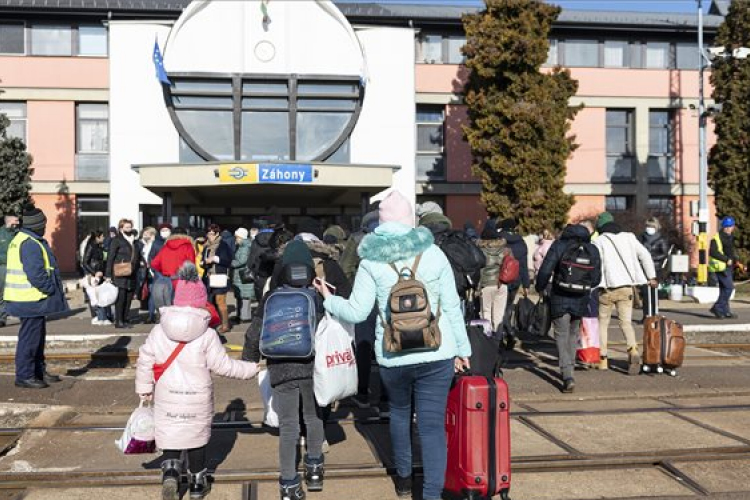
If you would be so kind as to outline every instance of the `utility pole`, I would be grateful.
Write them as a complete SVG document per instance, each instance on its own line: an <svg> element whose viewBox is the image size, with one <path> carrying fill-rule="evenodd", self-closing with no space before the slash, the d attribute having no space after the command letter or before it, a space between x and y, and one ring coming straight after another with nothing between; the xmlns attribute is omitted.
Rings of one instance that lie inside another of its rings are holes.
<svg viewBox="0 0 750 500"><path fill-rule="evenodd" d="M705 70L708 62L704 50L703 13L702 0L697 0L698 6L698 40L699 62L699 104L698 108L699 122L699 190L698 223L699 228L698 243L699 259L697 279L699 285L706 285L708 281L708 223L709 219L708 196L708 169L706 149L707 140L706 133L707 116L705 111L704 80Z"/></svg>

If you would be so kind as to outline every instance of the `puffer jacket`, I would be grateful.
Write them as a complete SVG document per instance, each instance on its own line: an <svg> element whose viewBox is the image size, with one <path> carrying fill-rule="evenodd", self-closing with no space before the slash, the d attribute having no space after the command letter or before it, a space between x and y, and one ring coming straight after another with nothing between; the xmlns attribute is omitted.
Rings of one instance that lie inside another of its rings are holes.
<svg viewBox="0 0 750 500"><path fill-rule="evenodd" d="M229 378L250 379L257 374L258 369L256 364L231 359L227 354L216 332L208 327L210 315L206 310L187 307L167 307L161 309L161 322L152 330L145 343L139 350L135 385L137 394L154 394L154 403L157 446L162 449L190 449L205 446L209 441L214 413L212 372ZM154 383L153 364L165 362L180 342L188 343L163 374L158 383Z"/></svg>
<svg viewBox="0 0 750 500"><path fill-rule="evenodd" d="M389 264L395 262L397 268L412 266L417 255L422 253L422 259L416 274L418 279L425 285L430 303L436 313L439 306L441 316L439 322L443 342L438 350L417 353L397 354L386 352L383 348L383 327L381 321L377 321L375 349L378 364L385 367L406 366L449 359L459 356L466 357L472 355L452 269L446 256L434 243L433 236L427 228L421 227L415 229L395 222L389 222L382 225L363 238L358 250L361 261L355 280L352 293L348 300L337 296L329 296L324 303L325 310L345 321L356 324L365 321L376 304L383 317L387 318L386 307L391 290L398 280L398 275Z"/></svg>
<svg viewBox="0 0 750 500"><path fill-rule="evenodd" d="M173 288L177 283L177 273L181 266L186 262L194 262L196 257L192 238L186 235L172 235L166 242L151 263L152 268L163 276L172 278Z"/></svg>
<svg viewBox="0 0 750 500"><path fill-rule="evenodd" d="M493 286L497 286L499 282L500 269L507 247L505 240L499 239L492 239L488 240L479 240L478 245L486 257L486 265L481 271L480 284L480 288Z"/></svg>
<svg viewBox="0 0 750 500"><path fill-rule="evenodd" d="M253 283L243 283L240 277L241 271L246 268L249 259L251 246L251 241L247 239L243 239L236 247L234 257L231 263L232 272L231 276L233 288L240 294L241 298L251 300L255 298L254 287Z"/></svg>
<svg viewBox="0 0 750 500"><path fill-rule="evenodd" d="M538 274L544 260L548 252L555 240L548 240L542 239L540 242L533 255L533 263L535 274Z"/></svg>
<svg viewBox="0 0 750 500"><path fill-rule="evenodd" d="M656 278L654 265L651 255L645 247L639 242L634 234L629 232L621 232L617 224L611 223L603 227L600 235L594 242L600 253L602 264L602 278L598 288L612 289L629 286L646 284L648 280Z"/></svg>
<svg viewBox="0 0 750 500"><path fill-rule="evenodd" d="M667 241L661 233L657 231L654 235L650 235L644 232L640 238L640 242L650 253L656 269L657 271L661 270L669 254L669 245Z"/></svg>
<svg viewBox="0 0 750 500"><path fill-rule="evenodd" d="M538 273L535 286L537 291L542 295L553 278L560 261L570 245L577 244L590 241L590 235L586 227L577 224L567 226L563 232L559 240L553 242L542 263ZM587 316L590 294L573 294L553 286L551 289L550 298L551 317L555 318L570 314L575 317L582 317ZM591 250L595 257L593 282L598 283L601 278L601 265L598 250L595 245Z"/></svg>

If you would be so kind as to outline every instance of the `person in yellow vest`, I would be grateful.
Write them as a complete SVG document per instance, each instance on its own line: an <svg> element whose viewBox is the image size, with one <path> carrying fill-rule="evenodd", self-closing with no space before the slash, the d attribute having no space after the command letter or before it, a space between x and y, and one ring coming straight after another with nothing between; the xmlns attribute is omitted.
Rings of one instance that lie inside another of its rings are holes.
<svg viewBox="0 0 750 500"><path fill-rule="evenodd" d="M734 217L728 216L721 219L721 231L714 235L710 245L708 266L710 272L716 276L719 286L719 296L715 304L711 307L710 311L717 319L736 318L735 314L731 312L730 299L734 290L733 271L735 267L743 269L743 265L737 261L737 256L735 248L733 233L736 226Z"/></svg>
<svg viewBox="0 0 750 500"><path fill-rule="evenodd" d="M46 388L51 383L61 381L60 377L49 374L46 370L44 353L46 336L46 316L69 311L56 259L44 237L47 219L42 211L34 207L29 207L23 212L21 229L11 242L8 249L6 281L4 295L7 310L10 315L20 318L21 322L15 357L16 378L15 385L24 388Z"/></svg>

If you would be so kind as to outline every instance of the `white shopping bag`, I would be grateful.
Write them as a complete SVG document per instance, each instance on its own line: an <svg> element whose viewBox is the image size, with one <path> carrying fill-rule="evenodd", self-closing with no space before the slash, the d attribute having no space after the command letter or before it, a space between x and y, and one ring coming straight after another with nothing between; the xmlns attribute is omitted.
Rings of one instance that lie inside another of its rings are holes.
<svg viewBox="0 0 750 500"><path fill-rule="evenodd" d="M155 453L155 432L154 411L152 407L141 401L139 406L131 415L120 439L115 441L116 446L125 454L134 454Z"/></svg>
<svg viewBox="0 0 750 500"><path fill-rule="evenodd" d="M358 379L355 355L350 334L342 324L327 313L318 326L315 339L315 362L313 378L316 401L320 406L324 406L356 394Z"/></svg>
<svg viewBox="0 0 750 500"><path fill-rule="evenodd" d="M105 282L95 288L97 300L97 306L102 307L108 307L114 304L116 301L118 293L118 288L109 282Z"/></svg>
<svg viewBox="0 0 750 500"><path fill-rule="evenodd" d="M269 374L267 370L261 370L258 375L258 381L261 395L264 407L264 412L263 423L270 427L279 428L279 416L273 408L273 400Z"/></svg>

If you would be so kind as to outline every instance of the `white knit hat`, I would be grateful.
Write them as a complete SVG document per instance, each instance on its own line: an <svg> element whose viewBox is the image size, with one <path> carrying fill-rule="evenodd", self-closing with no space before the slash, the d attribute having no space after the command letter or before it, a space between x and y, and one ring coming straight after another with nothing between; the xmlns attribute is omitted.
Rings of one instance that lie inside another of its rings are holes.
<svg viewBox="0 0 750 500"><path fill-rule="evenodd" d="M235 231L234 235L242 239L248 239L249 235L249 231L245 228L239 228Z"/></svg>

